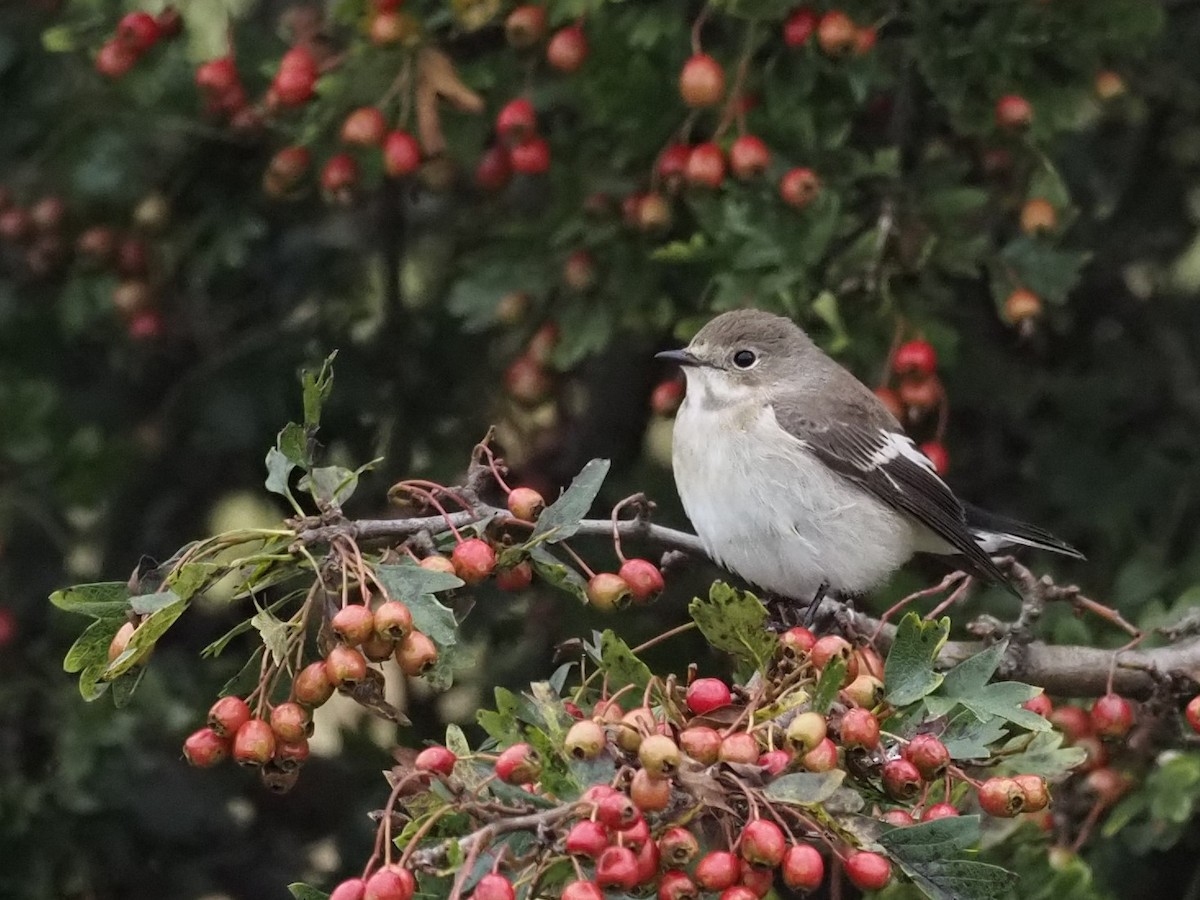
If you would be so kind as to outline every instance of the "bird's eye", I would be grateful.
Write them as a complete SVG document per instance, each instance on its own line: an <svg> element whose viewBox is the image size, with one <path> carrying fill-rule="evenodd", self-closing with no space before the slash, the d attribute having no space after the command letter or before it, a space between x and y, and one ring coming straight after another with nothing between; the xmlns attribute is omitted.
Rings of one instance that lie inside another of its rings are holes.
<svg viewBox="0 0 1200 900"><path fill-rule="evenodd" d="M732 358L734 365L742 369L748 369L754 366L758 359L757 355L753 351L746 349L735 352Z"/></svg>

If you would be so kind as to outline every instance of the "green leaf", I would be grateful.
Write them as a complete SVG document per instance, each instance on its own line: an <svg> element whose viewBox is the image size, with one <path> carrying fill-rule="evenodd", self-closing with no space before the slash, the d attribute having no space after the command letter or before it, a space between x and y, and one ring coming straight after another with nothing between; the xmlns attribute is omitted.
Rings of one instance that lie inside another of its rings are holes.
<svg viewBox="0 0 1200 900"><path fill-rule="evenodd" d="M566 711L561 698L548 682L535 682L530 685L534 706L547 734L556 749L561 747L567 731L575 721Z"/></svg>
<svg viewBox="0 0 1200 900"><path fill-rule="evenodd" d="M291 883L286 887L296 900L328 900L330 895L314 888L304 883Z"/></svg>
<svg viewBox="0 0 1200 900"><path fill-rule="evenodd" d="M844 770L837 769L826 772L818 773L810 772L787 774L779 777L770 782L764 790L765 796L771 800L796 805L809 805L821 803L833 795L841 785L846 774Z"/></svg>
<svg viewBox="0 0 1200 900"><path fill-rule="evenodd" d="M182 599L174 590L166 590L149 594L134 596L129 599L129 604L131 611L140 616L148 616Z"/></svg>
<svg viewBox="0 0 1200 900"><path fill-rule="evenodd" d="M1033 774L1051 778L1056 778L1074 769L1086 761L1087 753L1082 747L1062 747L1065 737L1061 732L1046 731L1028 735L1017 735L995 753L1001 762L995 767L996 774Z"/></svg>
<svg viewBox="0 0 1200 900"><path fill-rule="evenodd" d="M413 617L414 626L427 635L441 648L448 648L457 644L457 622L452 611L443 605L431 594L422 594L405 601Z"/></svg>
<svg viewBox="0 0 1200 900"><path fill-rule="evenodd" d="M723 582L715 582L711 587L708 599L694 598L689 605L689 613L709 643L716 648L732 654L756 667L759 671L765 671L775 652L778 638L766 628L768 614L766 608L753 593L738 591Z"/></svg>
<svg viewBox="0 0 1200 900"><path fill-rule="evenodd" d="M963 710L950 721L940 738L953 759L987 759L991 754L991 746L1005 734L1007 726L1003 719L995 718L981 719L969 710Z"/></svg>
<svg viewBox="0 0 1200 900"><path fill-rule="evenodd" d="M299 467L308 469L312 461L311 443L309 430L296 423L290 422L277 434L276 447L292 462Z"/></svg>
<svg viewBox="0 0 1200 900"><path fill-rule="evenodd" d="M201 561L187 564L177 571L167 580L166 585L178 596L183 599L189 599L208 586L210 582L224 572L226 567L217 563Z"/></svg>
<svg viewBox="0 0 1200 900"><path fill-rule="evenodd" d="M319 425L323 406L332 393L333 381L333 373L332 364L337 355L336 350L324 360L317 374L305 369L301 377L303 394L304 424L313 430Z"/></svg>
<svg viewBox="0 0 1200 900"><path fill-rule="evenodd" d="M827 351L835 354L840 352L850 345L850 339L840 314L837 296L832 291L822 291L810 304L811 311L827 325L831 333L831 337L826 346Z"/></svg>
<svg viewBox="0 0 1200 900"><path fill-rule="evenodd" d="M943 676L934 670L934 663L949 634L951 620L946 616L936 622L925 622L916 612L908 612L901 621L885 663L884 680L887 690L887 699L893 706L900 707L913 703L935 690L943 682Z"/></svg>
<svg viewBox="0 0 1200 900"><path fill-rule="evenodd" d="M425 569L414 564L374 566L374 572L383 584L392 598L411 605L424 595L435 594L463 586L465 582L453 574Z"/></svg>
<svg viewBox="0 0 1200 900"><path fill-rule="evenodd" d="M1091 256L1083 252L1062 250L1032 237L1021 237L1012 241L1002 250L1000 255L1010 274L1021 286L1028 288L1047 302L1058 303L1064 302L1070 292L1078 282L1082 269Z"/></svg>
<svg viewBox="0 0 1200 900"><path fill-rule="evenodd" d="M308 491L315 501L322 505L339 507L353 495L358 485L358 473L342 466L328 466L311 469L299 482L299 488Z"/></svg>
<svg viewBox="0 0 1200 900"><path fill-rule="evenodd" d="M1046 719L1022 707L1023 703L1040 693L1041 689L1017 682L987 683L998 667L1007 649L1007 641L1002 641L967 659L946 673L938 692L925 697L925 703L931 714L938 716L947 714L956 706L960 704L983 720L998 717L1031 731L1050 731L1052 726Z"/></svg>
<svg viewBox="0 0 1200 900"><path fill-rule="evenodd" d="M106 582L74 586L52 593L49 599L53 605L65 611L90 616L97 619L108 618L124 618L129 602L129 586L123 582Z"/></svg>
<svg viewBox="0 0 1200 900"><path fill-rule="evenodd" d="M457 756L461 758L471 755L472 749L461 727L455 724L451 724L447 726L445 741L445 747Z"/></svg>
<svg viewBox="0 0 1200 900"><path fill-rule="evenodd" d="M979 816L959 816L885 831L877 840L925 894L933 900L990 900L1004 896L1018 880L1016 874L999 867L959 857L965 851L975 849L980 841Z"/></svg>
<svg viewBox="0 0 1200 900"><path fill-rule="evenodd" d="M543 546L534 546L529 549L528 556L536 575L547 583L572 595L582 603L587 604L586 582L578 572L560 561L548 550Z"/></svg>
<svg viewBox="0 0 1200 900"><path fill-rule="evenodd" d="M495 710L479 710L476 717L479 724L493 739L503 746L507 746L522 740L522 734L517 715L520 705L518 698L510 691L502 687L494 687Z"/></svg>
<svg viewBox="0 0 1200 900"><path fill-rule="evenodd" d="M108 664L108 649L114 637L126 620L122 618L102 618L91 622L77 638L64 657L63 666L64 671L70 673L81 672L90 666L97 665L103 670Z"/></svg>
<svg viewBox="0 0 1200 900"><path fill-rule="evenodd" d="M812 706L815 711L824 714L828 712L844 682L847 668L847 661L841 658L835 658L825 666L813 692Z"/></svg>
<svg viewBox="0 0 1200 900"><path fill-rule="evenodd" d="M172 602L159 608L140 623L134 632L125 650L107 666L102 677L110 681L129 671L148 657L155 644L187 608L188 601L178 598L171 592L165 592L176 598Z"/></svg>
<svg viewBox="0 0 1200 900"><path fill-rule="evenodd" d="M290 627L266 609L261 609L250 621L251 626L259 632L263 644L270 653L273 661L277 663L283 662L287 654Z"/></svg>
<svg viewBox="0 0 1200 900"><path fill-rule="evenodd" d="M273 447L268 450L265 462L268 473L265 483L267 490L285 497L291 498L291 491L288 483L290 474L297 466L283 453L278 449Z"/></svg>
<svg viewBox="0 0 1200 900"><path fill-rule="evenodd" d="M564 493L542 512L529 540L544 540L552 543L566 539L574 535L578 529L580 521L586 516L597 496L610 467L609 460L594 459L587 463Z"/></svg>
<svg viewBox="0 0 1200 900"><path fill-rule="evenodd" d="M600 657L598 661L599 668L610 678L610 687L615 688L631 684L635 685L639 688L645 688L653 675L648 666L635 655L626 643L611 630L606 630L600 635L599 646Z"/></svg>

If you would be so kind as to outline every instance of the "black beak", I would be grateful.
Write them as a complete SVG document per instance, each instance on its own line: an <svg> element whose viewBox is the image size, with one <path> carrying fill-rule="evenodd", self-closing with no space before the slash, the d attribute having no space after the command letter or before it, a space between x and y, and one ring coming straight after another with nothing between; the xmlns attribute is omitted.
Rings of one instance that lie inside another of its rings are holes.
<svg viewBox="0 0 1200 900"><path fill-rule="evenodd" d="M654 355L656 359L661 359L675 362L683 366L698 366L703 365L702 361L686 349L662 351Z"/></svg>

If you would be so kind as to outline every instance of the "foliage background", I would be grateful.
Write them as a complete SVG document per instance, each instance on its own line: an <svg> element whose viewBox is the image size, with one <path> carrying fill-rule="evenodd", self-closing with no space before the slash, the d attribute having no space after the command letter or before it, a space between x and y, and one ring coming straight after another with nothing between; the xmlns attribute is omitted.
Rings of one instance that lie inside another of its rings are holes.
<svg viewBox="0 0 1200 900"><path fill-rule="evenodd" d="M327 155L342 114L386 91L403 52L368 48L356 31L366 4L333 3L332 31L352 52L309 110L248 136L203 119L191 75L196 63L221 51L228 16L245 80L261 92L286 44L282 3L233 0L185 5L185 38L157 50L116 85L95 74L89 58L130 2L44 2L0 5L0 181L26 203L50 193L67 199L71 233L96 222L124 228L147 195L166 198L170 219L151 235L162 335L136 340L110 308L114 277L70 264L34 278L13 245L0 248L0 603L6 625L0 647L0 895L18 897L278 897L298 877L320 882L364 856L391 742L415 744L487 703L490 684L520 685L545 671L552 646L593 623L556 594L484 599L466 625L479 663L447 697L409 694L413 727L396 734L345 714L338 740L286 797L268 796L236 771L192 772L177 749L238 661L201 664L195 653L238 616L217 604L189 615L160 651L133 706L84 705L59 664L74 627L44 601L62 583L124 576L144 553L160 559L202 532L282 514L262 497L262 453L298 405L295 371L338 347L337 387L323 427L333 459L386 458L356 498L355 512L370 516L394 476L416 474L452 482L487 424L497 421L525 480L553 489L594 455L615 460L610 500L640 488L660 503L660 521L683 526L663 452L666 424L648 413L648 393L662 376L651 353L687 336L711 312L749 302L795 316L850 368L875 381L900 314L937 346L950 404L951 483L974 502L1040 522L1088 552L1088 564L1038 560L1148 626L1176 617L1200 600L1200 311L1200 61L1200 12L1188 1L846 3L859 21L887 20L874 54L835 62L812 50L785 52L777 32L786 6L762 1L749 87L763 99L747 118L776 154L769 179L679 199L671 233L648 237L583 213L586 196L643 189L654 156L685 117L674 85L698 6L669 2L553 2L554 23L585 13L592 56L575 77L536 71L504 45L497 18L469 33L452 14L489 3L409 3L487 102L485 116L445 115L451 153L465 174L447 191L428 167L415 182L369 190L354 207L325 206L314 189L281 204L258 188L270 154L297 136ZM1041 881L1060 896L1184 897L1200 892L1191 814L1200 790L1200 755L1187 750L1146 782L1142 814L1088 851L1097 876L1063 861ZM529 84L555 157L549 174L482 198L469 185L493 112ZM559 323L556 400L530 411L506 398L502 371L545 319ZM704 32L705 48L733 68L751 4L718 4ZM827 186L816 206L796 214L778 202L773 185L787 164L815 167ZM1024 339L997 312L1015 273L1044 297L1047 315ZM1050 239L1021 239L1014 223L1021 200L1051 194L1066 225ZM1031 98L1038 116L1027 137L1004 137L990 124L994 98L1015 90ZM661 603L627 626L635 636L676 620L705 571L677 576ZM599 286L582 296L559 284L563 260L585 246L598 262ZM532 295L532 311L514 326L493 322L499 298L516 289ZM1048 616L1047 629L1059 641L1109 641L1075 618ZM1120 71L1129 93L1100 103L1091 82L1101 68ZM981 153L998 146L1013 154L1013 169L998 178L980 170ZM915 565L878 602L937 573ZM1045 853L1011 848L1036 884ZM895 214L887 240L878 240L884 201ZM688 658L677 646L666 663L682 669Z"/></svg>

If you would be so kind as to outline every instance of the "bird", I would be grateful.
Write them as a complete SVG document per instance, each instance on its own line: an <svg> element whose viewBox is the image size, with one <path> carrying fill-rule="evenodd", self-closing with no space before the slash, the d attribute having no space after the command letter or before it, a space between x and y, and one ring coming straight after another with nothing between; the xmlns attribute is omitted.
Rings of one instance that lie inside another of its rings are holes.
<svg viewBox="0 0 1200 900"><path fill-rule="evenodd" d="M828 592L844 597L861 596L880 586L917 552L945 557L957 568L1018 593L991 556L1023 545L1082 559L1084 554L1042 528L981 510L960 500L874 392L828 355L792 320L760 310L740 309L719 314L700 329L685 349L661 351L657 357L679 363L686 377L686 393L673 425L672 469L682 506L711 560L769 594L818 605Z"/></svg>

